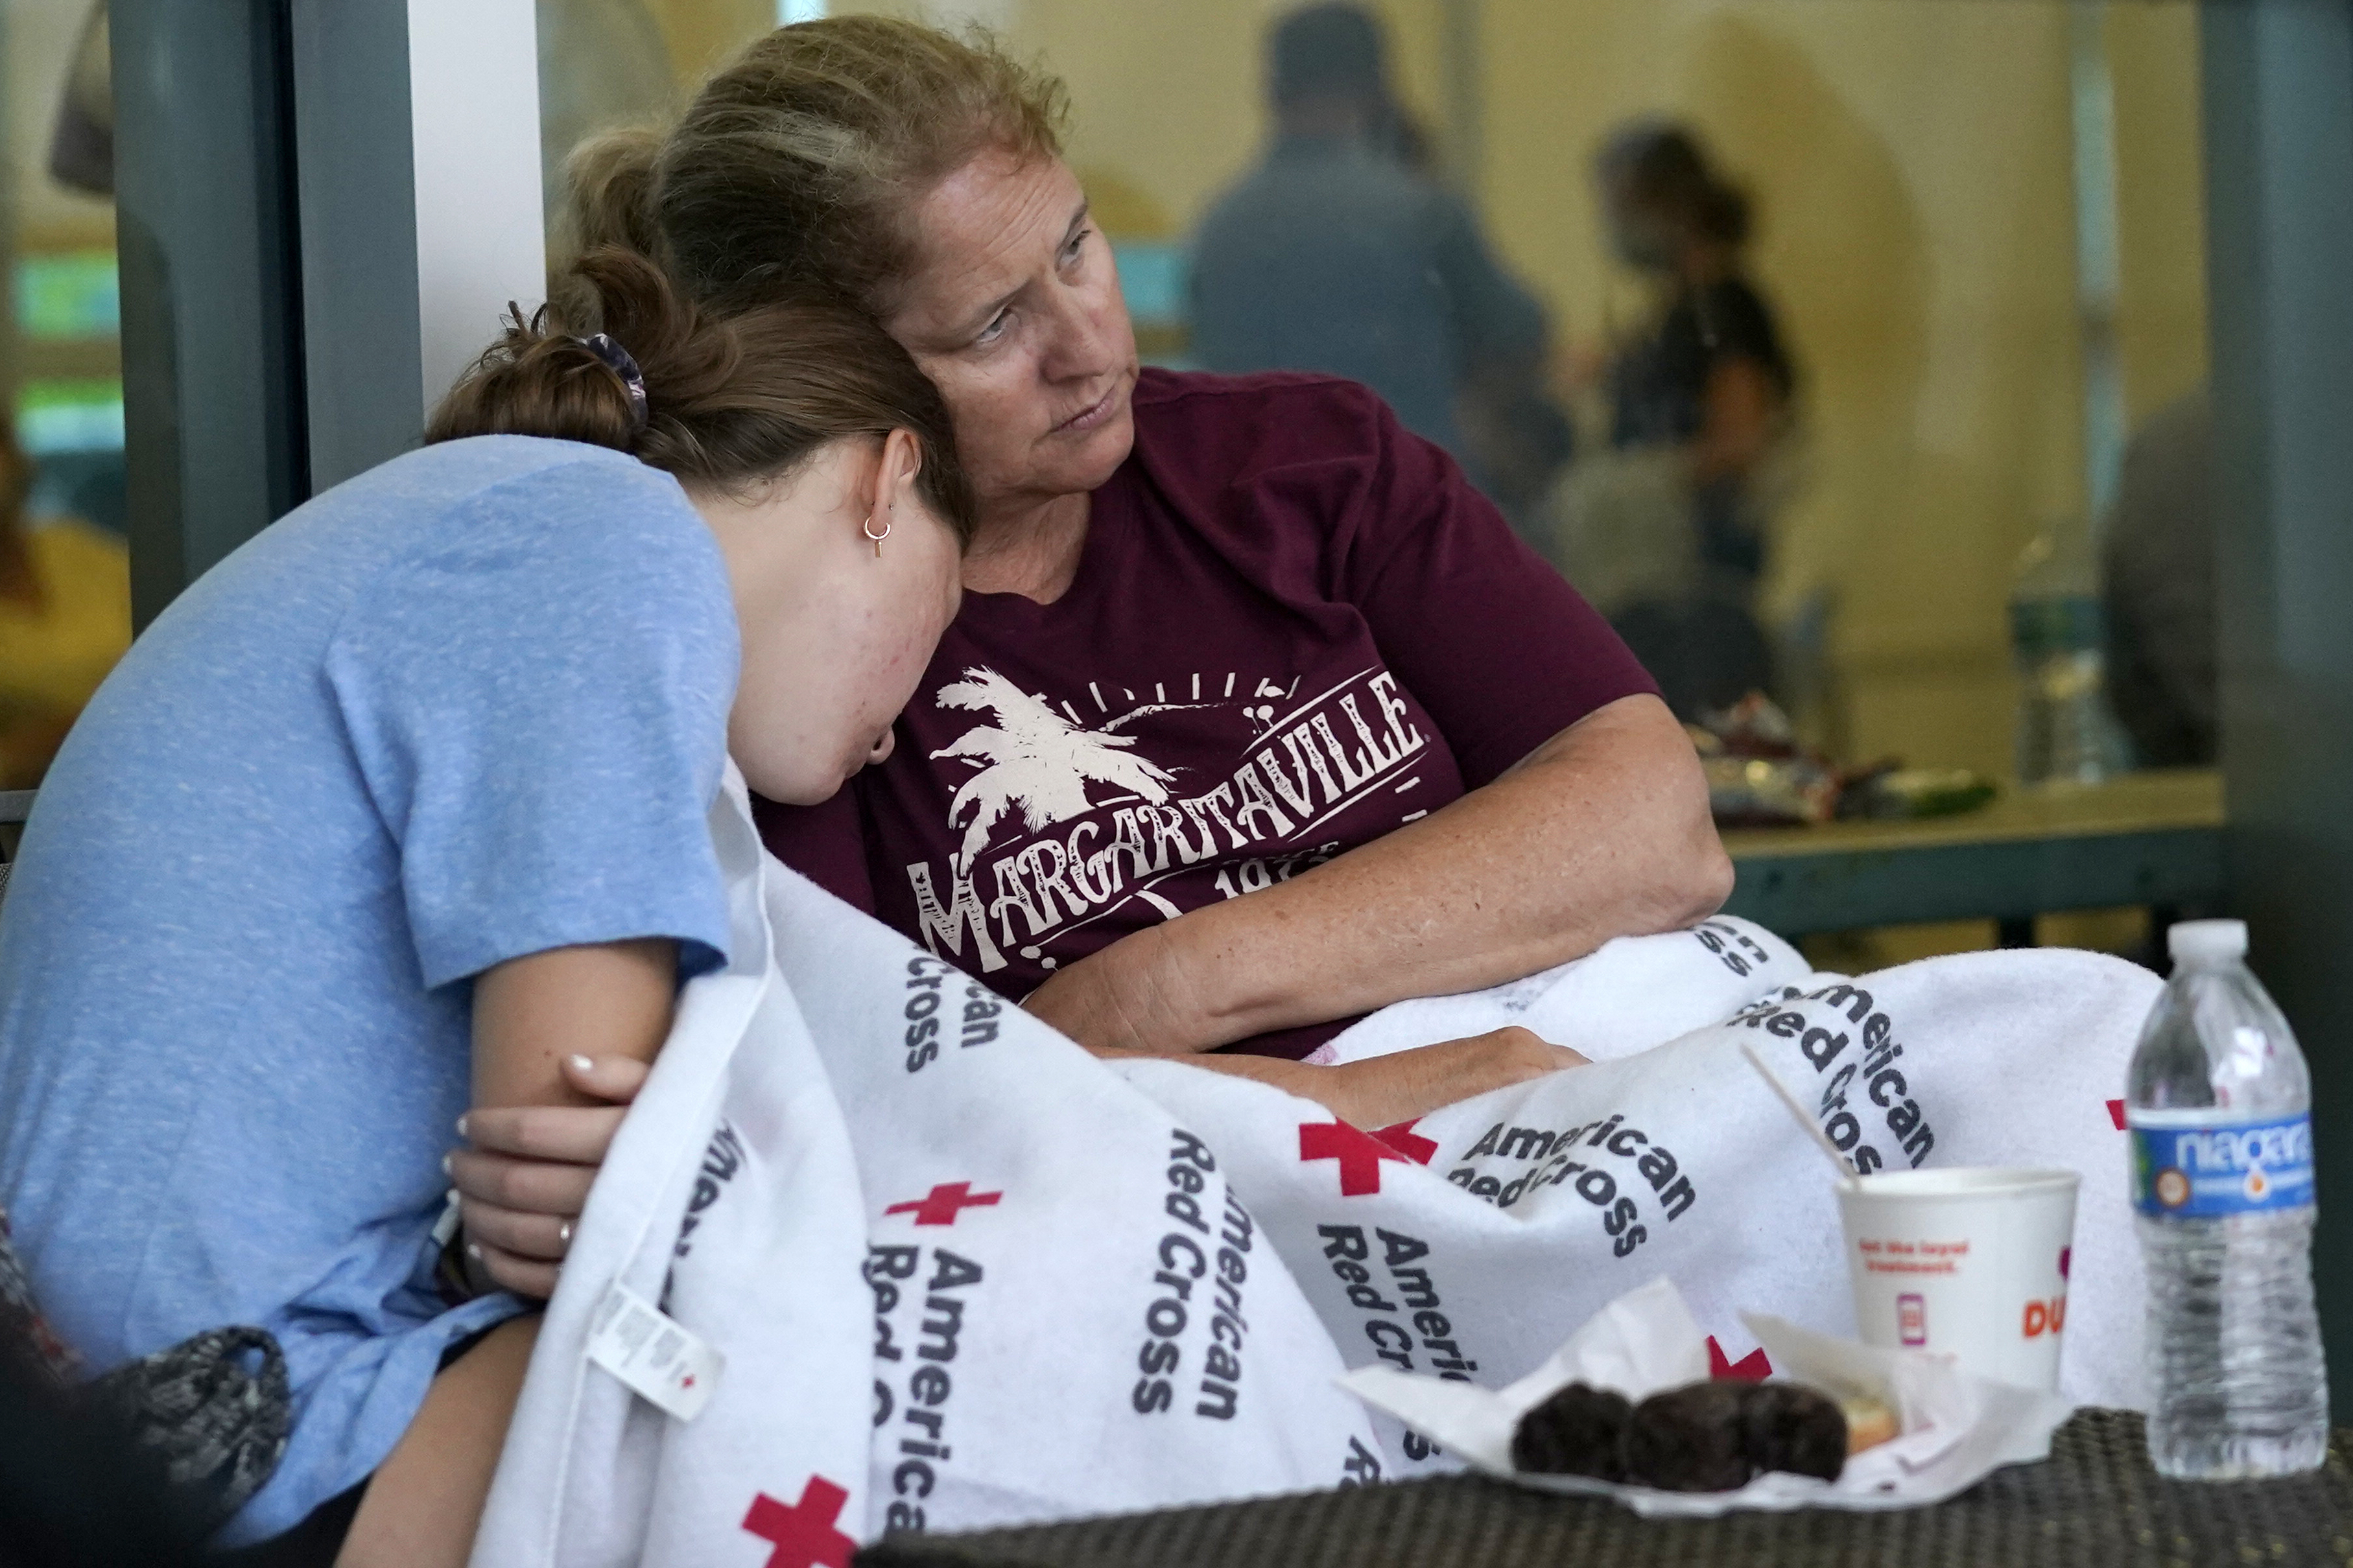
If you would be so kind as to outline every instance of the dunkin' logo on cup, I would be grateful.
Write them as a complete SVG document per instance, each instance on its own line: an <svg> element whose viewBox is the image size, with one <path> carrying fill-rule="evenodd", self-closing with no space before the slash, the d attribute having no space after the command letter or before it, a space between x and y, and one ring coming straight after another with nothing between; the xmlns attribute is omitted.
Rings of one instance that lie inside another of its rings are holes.
<svg viewBox="0 0 2353 1568"><path fill-rule="evenodd" d="M1918 1293L1904 1293L1897 1296L1897 1316L1899 1342L1905 1347L1925 1346L1928 1342L1926 1298Z"/></svg>
<svg viewBox="0 0 2353 1568"><path fill-rule="evenodd" d="M2055 1336L2063 1330L2067 1297L2063 1293L2045 1300L2030 1300L2022 1310L2022 1337L2031 1340L2047 1332ZM2072 1246L2061 1247L2056 1270L2063 1283L2071 1277Z"/></svg>

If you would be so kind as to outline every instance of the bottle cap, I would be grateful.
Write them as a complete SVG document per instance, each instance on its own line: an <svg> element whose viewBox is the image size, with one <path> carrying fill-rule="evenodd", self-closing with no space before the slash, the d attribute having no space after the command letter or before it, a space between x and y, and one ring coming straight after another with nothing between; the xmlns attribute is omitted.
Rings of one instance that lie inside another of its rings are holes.
<svg viewBox="0 0 2353 1568"><path fill-rule="evenodd" d="M2247 926L2242 920L2206 920L2176 923L2168 930L2168 947L2176 963L2192 965L2211 965L2236 962L2245 957L2248 943Z"/></svg>

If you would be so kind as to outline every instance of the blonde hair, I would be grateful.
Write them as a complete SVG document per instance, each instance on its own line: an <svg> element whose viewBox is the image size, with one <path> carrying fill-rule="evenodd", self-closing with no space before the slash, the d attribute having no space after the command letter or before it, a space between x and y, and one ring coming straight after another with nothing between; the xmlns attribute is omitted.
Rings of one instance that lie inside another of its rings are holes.
<svg viewBox="0 0 2353 1568"><path fill-rule="evenodd" d="M670 132L622 131L584 144L569 163L575 243L628 246L658 258L698 302L726 310L808 291L832 295L881 319L919 259L909 209L941 181L980 153L995 150L1022 161L1059 155L1068 96L1059 79L1015 59L980 29L961 38L907 21L856 15L797 25L770 33L712 79Z"/></svg>

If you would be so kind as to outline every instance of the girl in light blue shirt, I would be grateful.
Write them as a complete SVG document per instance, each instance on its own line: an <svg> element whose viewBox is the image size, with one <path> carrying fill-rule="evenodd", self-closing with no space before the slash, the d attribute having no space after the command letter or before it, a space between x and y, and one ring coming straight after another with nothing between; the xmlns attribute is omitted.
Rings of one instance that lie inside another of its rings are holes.
<svg viewBox="0 0 2353 1568"><path fill-rule="evenodd" d="M259 1327L282 1355L291 1392L291 1438L221 1537L271 1562L462 1563L536 1330L523 1296L548 1293L602 1141L574 1154L531 1141L531 1108L596 1105L660 1046L682 981L724 963L727 923L706 817L731 749L754 791L813 804L891 748L891 727L955 609L970 500L937 391L879 328L830 308L780 304L723 321L698 317L643 260L599 251L576 267L549 320L518 321L436 413L424 447L326 492L268 529L192 586L139 640L89 707L41 789L0 920L0 1198L42 1309L93 1374L228 1324ZM434 1236L460 1116L472 1110L524 1153L497 1204L469 1204L465 1249L484 1294L446 1289Z"/></svg>

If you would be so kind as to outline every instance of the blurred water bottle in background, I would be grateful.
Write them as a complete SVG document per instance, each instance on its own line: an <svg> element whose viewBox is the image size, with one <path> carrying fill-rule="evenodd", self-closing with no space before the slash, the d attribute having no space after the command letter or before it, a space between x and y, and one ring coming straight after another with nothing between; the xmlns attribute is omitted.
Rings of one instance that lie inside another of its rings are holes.
<svg viewBox="0 0 2353 1568"><path fill-rule="evenodd" d="M2054 528L2037 537L2021 556L2010 609L2013 658L2021 687L2016 724L2015 763L2018 779L2023 784L2053 783L2094 784L2129 768L2129 745L2109 709L2105 696L2105 615L2089 543L2080 529Z"/></svg>
<svg viewBox="0 0 2353 1568"><path fill-rule="evenodd" d="M2182 1479L2239 1479L2306 1472L2326 1459L2329 1399L2308 1258L2316 1213L2308 1068L2282 1015L2243 963L2247 927L2238 921L2177 923L2168 934L2176 971L2145 1027L2128 1073L2127 1118L2131 1131L2133 1199L2147 1270L2147 1341L2152 1404L2147 1436L2151 1462L2161 1474Z"/></svg>

